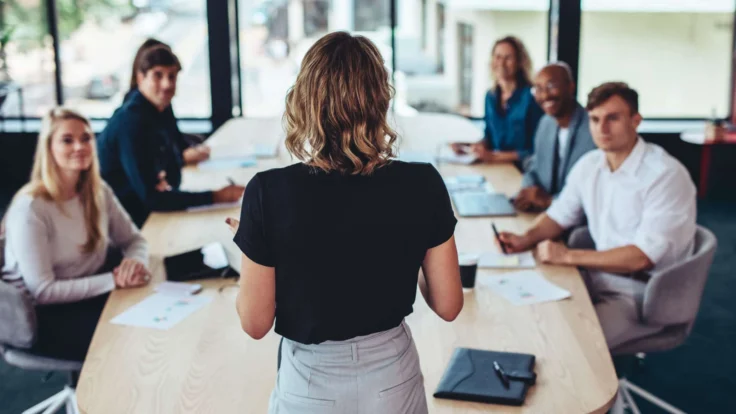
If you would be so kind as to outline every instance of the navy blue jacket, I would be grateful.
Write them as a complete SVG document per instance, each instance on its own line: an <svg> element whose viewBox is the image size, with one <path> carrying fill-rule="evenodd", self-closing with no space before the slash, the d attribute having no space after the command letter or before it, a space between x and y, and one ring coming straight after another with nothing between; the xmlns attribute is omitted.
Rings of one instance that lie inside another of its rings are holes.
<svg viewBox="0 0 736 414"><path fill-rule="evenodd" d="M178 190L181 183L181 170L183 166L181 133L176 126L175 120L169 111L159 112L138 90L133 90L127 97L122 106L115 111L104 130L97 139L101 171L103 178L113 189L117 197L138 227L142 226L151 211L166 211L181 210L191 207L210 204L214 201L212 192L187 192ZM160 171L166 171L166 180L172 187L172 191L158 191L156 188Z"/></svg>

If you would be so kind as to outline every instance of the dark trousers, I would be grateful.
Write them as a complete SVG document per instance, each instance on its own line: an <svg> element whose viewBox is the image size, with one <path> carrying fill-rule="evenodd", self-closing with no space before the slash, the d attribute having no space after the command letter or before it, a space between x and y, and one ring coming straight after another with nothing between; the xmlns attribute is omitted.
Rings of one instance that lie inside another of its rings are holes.
<svg viewBox="0 0 736 414"><path fill-rule="evenodd" d="M104 294L93 298L77 302L63 304L43 305L36 306L37 328L35 345L29 351L39 355L60 359L76 361L84 361L86 354L99 319L109 294Z"/></svg>
<svg viewBox="0 0 736 414"><path fill-rule="evenodd" d="M98 322L107 300L109 294L104 294L88 299L71 303L44 305L39 305L35 307L37 323L36 340L30 351L36 354L49 357L74 361L84 361L88 349ZM122 261L122 253L117 249L111 247L108 251L105 263L97 273L112 271Z"/></svg>

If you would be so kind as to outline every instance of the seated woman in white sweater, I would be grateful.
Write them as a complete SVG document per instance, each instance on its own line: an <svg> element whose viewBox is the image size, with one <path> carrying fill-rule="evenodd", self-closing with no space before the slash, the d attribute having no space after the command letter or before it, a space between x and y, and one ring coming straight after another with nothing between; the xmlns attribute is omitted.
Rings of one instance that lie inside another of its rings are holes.
<svg viewBox="0 0 736 414"><path fill-rule="evenodd" d="M142 286L149 281L147 244L111 190L101 178L93 133L86 117L67 109L52 109L44 119L37 146L30 182L20 190L11 203L4 221L6 233L5 262L1 279L26 291L35 302L38 328L34 351L49 356L73 360L83 360L109 292L114 289ZM120 249L123 254L122 261L112 264L107 260L108 248Z"/></svg>

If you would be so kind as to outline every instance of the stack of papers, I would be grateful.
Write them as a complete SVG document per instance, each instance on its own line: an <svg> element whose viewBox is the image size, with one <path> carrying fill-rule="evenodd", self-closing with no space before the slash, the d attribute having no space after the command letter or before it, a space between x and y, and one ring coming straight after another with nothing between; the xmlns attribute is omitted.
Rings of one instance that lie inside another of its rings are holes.
<svg viewBox="0 0 736 414"><path fill-rule="evenodd" d="M482 254L479 259L478 266L480 268L494 268L501 269L524 268L536 268L536 262L531 251L526 252L515 254L504 254L492 252L487 252Z"/></svg>
<svg viewBox="0 0 736 414"><path fill-rule="evenodd" d="M465 165L469 165L475 163L479 159L473 154L460 154L460 155L453 153L442 153L438 158L439 162L451 164Z"/></svg>
<svg viewBox="0 0 736 414"><path fill-rule="evenodd" d="M491 193L495 193L495 190L490 182L486 181L485 177L481 175L460 175L456 176L448 177L444 179L445 184L449 192L466 191L477 191Z"/></svg>
<svg viewBox="0 0 736 414"><path fill-rule="evenodd" d="M479 285L489 288L510 302L515 305L527 305L545 302L562 300L571 296L570 292L559 287L546 280L542 275L534 271L523 271L503 275L483 277L479 279Z"/></svg>
<svg viewBox="0 0 736 414"><path fill-rule="evenodd" d="M152 328L164 330L169 329L193 313L212 301L212 297L196 296L180 296L161 293L157 293L152 295L135 305L131 307L121 314L112 319L110 323L130 326Z"/></svg>

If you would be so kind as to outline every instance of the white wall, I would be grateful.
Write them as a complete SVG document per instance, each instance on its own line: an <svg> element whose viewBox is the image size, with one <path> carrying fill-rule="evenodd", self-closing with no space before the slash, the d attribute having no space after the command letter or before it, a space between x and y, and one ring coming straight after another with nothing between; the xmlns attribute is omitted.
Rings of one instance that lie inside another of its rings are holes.
<svg viewBox="0 0 736 414"><path fill-rule="evenodd" d="M507 35L515 35L523 41L529 52L535 70L545 65L547 54L547 37L548 27L547 12L529 11L469 11L448 10L447 14L445 38L445 64L447 78L455 87L450 107L454 109L459 101L458 74L457 25L460 22L473 25L474 52L473 69L473 90L470 114L474 116L482 116L484 112L484 97L491 84L489 67L491 47L496 40Z"/></svg>
<svg viewBox="0 0 736 414"><path fill-rule="evenodd" d="M595 86L605 81L620 80L627 82L640 93L640 112L646 117L710 117L712 108L716 108L718 116L726 116L728 107L732 32L733 13L634 13L584 12L582 18L579 98L584 104L588 92Z"/></svg>

